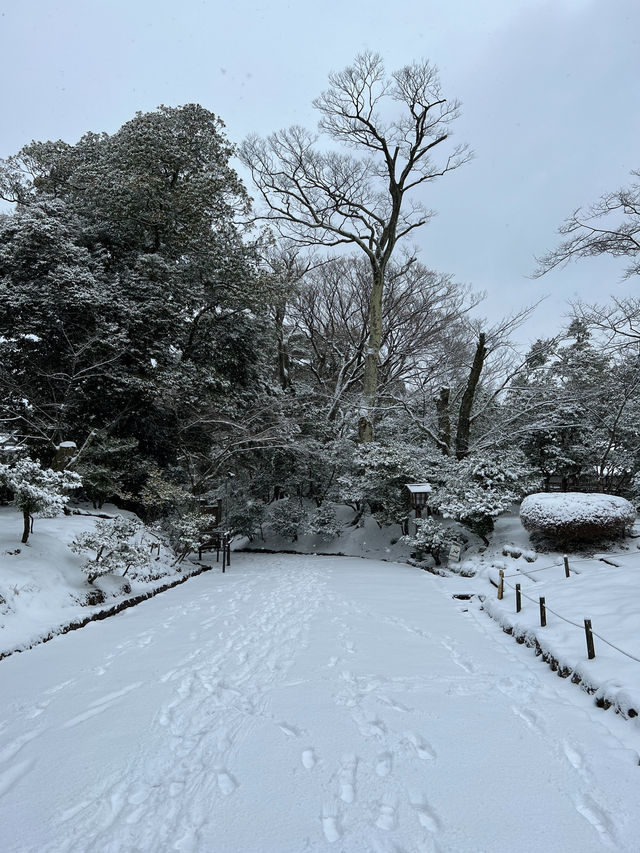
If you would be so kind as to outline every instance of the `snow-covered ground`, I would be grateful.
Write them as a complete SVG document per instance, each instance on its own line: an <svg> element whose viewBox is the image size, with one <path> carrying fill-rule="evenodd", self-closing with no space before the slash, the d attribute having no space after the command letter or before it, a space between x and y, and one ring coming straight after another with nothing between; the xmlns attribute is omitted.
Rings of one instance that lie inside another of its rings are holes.
<svg viewBox="0 0 640 853"><path fill-rule="evenodd" d="M198 569L193 564L175 565L175 554L145 528L135 538L149 550L148 579L109 575L97 579L94 587L88 584L86 573L82 572L83 555L71 552L69 545L76 536L94 528L98 519L95 514L72 515L35 519L34 531L26 545L21 544L22 518L14 507L0 507L0 657L15 650L27 649L71 623L108 609L119 602L152 591ZM87 594L97 588L105 592L105 601L99 605L87 606ZM118 515L133 518L133 514L106 505L101 512L112 518ZM159 550L151 554L150 543L159 543ZM124 592L122 586L127 581L131 591Z"/></svg>
<svg viewBox="0 0 640 853"><path fill-rule="evenodd" d="M608 550L589 555L569 554L570 578L565 575L563 555L558 553L534 553L516 516L508 516L498 521L491 548L471 561L477 573L473 589L487 596L484 605L485 611L515 635L537 645L556 660L560 667L580 680L586 688L594 690L596 698L612 704L626 714L640 713L640 637L638 614L640 595L640 540L628 538ZM588 660L584 624L585 619L590 619L594 633L595 659ZM496 589L485 582L489 579L498 584L500 568L505 574L504 597L498 601ZM547 613L547 625L541 627L539 601L544 596ZM521 584L522 610L516 613L515 584Z"/></svg>
<svg viewBox="0 0 640 853"><path fill-rule="evenodd" d="M453 599L475 581L438 578L403 564L338 558L241 554L226 575L207 573L125 612L0 662L3 701L0 719L0 847L4 853L77 853L81 851L210 851L214 853L301 853L305 851L470 851L637 851L640 826L637 798L639 726L595 707L592 698L556 675L470 602Z"/></svg>

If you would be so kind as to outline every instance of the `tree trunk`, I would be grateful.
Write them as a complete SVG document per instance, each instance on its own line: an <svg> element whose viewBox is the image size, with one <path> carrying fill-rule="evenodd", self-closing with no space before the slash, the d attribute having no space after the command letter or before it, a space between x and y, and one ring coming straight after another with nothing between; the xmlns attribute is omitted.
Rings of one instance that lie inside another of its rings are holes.
<svg viewBox="0 0 640 853"><path fill-rule="evenodd" d="M485 333L480 332L474 358L461 403L456 435L456 456L459 460L465 458L469 452L469 443L471 420L471 414L476 391L481 375L485 359L487 354Z"/></svg>
<svg viewBox="0 0 640 853"><path fill-rule="evenodd" d="M31 531L31 517L29 512L26 508L22 510L23 516L23 533L21 541L25 545L28 541L29 535Z"/></svg>
<svg viewBox="0 0 640 853"><path fill-rule="evenodd" d="M435 401L438 423L438 437L441 441L443 445L442 450L443 454L447 456L450 454L451 440L451 429L449 404L450 398L450 389L446 387L442 387Z"/></svg>
<svg viewBox="0 0 640 853"><path fill-rule="evenodd" d="M290 384L290 363L289 356L284 339L284 329L285 305L278 305L275 310L275 319L277 346L278 370L278 380L283 390L287 390Z"/></svg>
<svg viewBox="0 0 640 853"><path fill-rule="evenodd" d="M362 403L362 414L359 421L359 441L364 442L373 442L373 420L376 403L378 382L379 357L382 340L382 312L384 277L384 269L373 266L372 285L369 308L369 335L365 358L364 369Z"/></svg>

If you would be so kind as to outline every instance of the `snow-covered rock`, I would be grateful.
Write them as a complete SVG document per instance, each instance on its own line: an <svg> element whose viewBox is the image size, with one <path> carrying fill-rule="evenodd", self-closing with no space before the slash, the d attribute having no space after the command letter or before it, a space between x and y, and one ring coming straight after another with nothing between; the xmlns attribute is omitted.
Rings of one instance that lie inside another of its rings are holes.
<svg viewBox="0 0 640 853"><path fill-rule="evenodd" d="M520 518L525 529L531 533L539 533L552 538L566 538L592 540L611 536L622 535L633 523L636 517L636 510L629 501L621 497L607 494L566 492L568 493L537 493L529 496L523 500L520 510Z"/></svg>

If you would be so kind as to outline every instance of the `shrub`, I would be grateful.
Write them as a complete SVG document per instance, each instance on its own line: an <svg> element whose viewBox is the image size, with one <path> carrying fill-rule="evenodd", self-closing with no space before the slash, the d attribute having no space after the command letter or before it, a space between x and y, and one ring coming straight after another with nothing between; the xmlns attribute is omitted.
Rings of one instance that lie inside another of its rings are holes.
<svg viewBox="0 0 640 853"><path fill-rule="evenodd" d="M123 577L130 573L130 577L135 577L149 567L150 557L148 550L129 540L142 528L137 521L118 516L111 521L97 521L94 530L80 534L71 542L70 547L73 552L93 551L96 555L84 563L82 569L87 573L89 583L93 584L98 577L108 574L121 574Z"/></svg>
<svg viewBox="0 0 640 853"><path fill-rule="evenodd" d="M520 517L522 524L529 533L560 542L573 541L594 541L622 537L628 532L636 517L636 510L630 502L623 498L611 495L591 493L568 493L557 494L539 493L528 496L521 504Z"/></svg>
<svg viewBox="0 0 640 853"><path fill-rule="evenodd" d="M415 551L418 559L422 559L425 553L432 556L437 566L441 565L441 557L449 551L451 545L458 544L459 540L452 529L444 526L439 522L430 517L416 520L416 531L415 536L402 536L402 541L410 545Z"/></svg>

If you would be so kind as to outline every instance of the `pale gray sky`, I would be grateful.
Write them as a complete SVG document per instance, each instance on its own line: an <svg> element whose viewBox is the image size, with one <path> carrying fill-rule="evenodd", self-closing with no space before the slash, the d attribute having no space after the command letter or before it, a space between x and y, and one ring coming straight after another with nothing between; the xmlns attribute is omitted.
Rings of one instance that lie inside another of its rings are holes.
<svg viewBox="0 0 640 853"><path fill-rule="evenodd" d="M367 0L326 0L322 3L246 0L233 2L140 0L0 0L0 31L5 82L0 93L0 157L13 153L31 139L63 139L74 143L85 130L113 132L137 111L197 101L224 119L230 139L237 142L250 132L262 134L293 124L316 125L311 101L326 85L327 72L345 67L362 48L380 51L391 69L423 56L439 65L445 95L462 99L463 113L455 133L475 150L475 161L430 187L424 201L440 215L417 236L423 262L489 293L484 311L494 318L548 293L550 297L527 326L528 337L555 333L570 298L603 299L610 293L635 293L636 284L620 282L622 263L584 260L535 282L527 278L535 266L534 257L555 244L555 228L575 207L595 200L602 192L629 183L629 170L640 167L640 1L634 0L398 0L394 4Z"/></svg>

